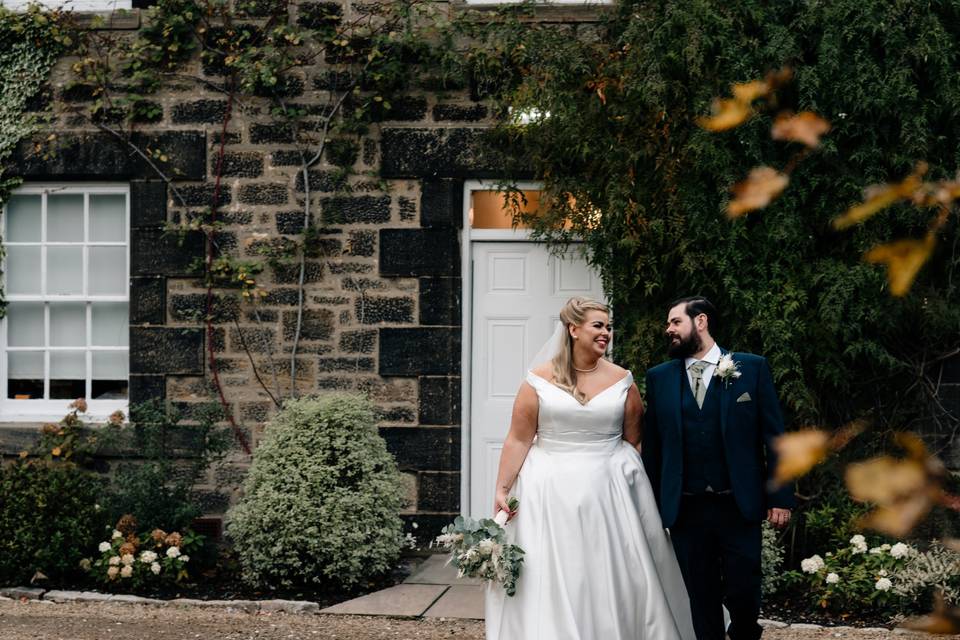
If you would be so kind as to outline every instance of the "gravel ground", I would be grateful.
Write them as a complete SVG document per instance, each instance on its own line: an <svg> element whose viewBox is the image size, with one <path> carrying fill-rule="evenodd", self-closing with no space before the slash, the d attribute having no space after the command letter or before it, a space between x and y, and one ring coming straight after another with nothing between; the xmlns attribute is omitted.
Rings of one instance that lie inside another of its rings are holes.
<svg viewBox="0 0 960 640"><path fill-rule="evenodd" d="M5 640L190 640L197 638L204 640L305 640L338 638L344 640L421 639L434 640L456 638L460 640L481 640L484 635L482 622L451 620L408 620L374 617L337 616L276 613L255 615L189 607L173 608L101 603L77 603L59 604L30 601L0 601L0 639ZM769 629L764 634L764 640L814 640L840 638L855 640L877 640L894 637L904 640L930 638L920 634L904 634L883 630L870 631L836 627L817 630Z"/></svg>

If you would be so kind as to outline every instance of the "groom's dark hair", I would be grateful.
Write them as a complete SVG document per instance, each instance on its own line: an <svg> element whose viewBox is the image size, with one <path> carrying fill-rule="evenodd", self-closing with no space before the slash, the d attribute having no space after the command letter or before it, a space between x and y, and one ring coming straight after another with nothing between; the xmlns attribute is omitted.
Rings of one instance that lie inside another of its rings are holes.
<svg viewBox="0 0 960 640"><path fill-rule="evenodd" d="M670 305L671 309L677 305L684 304L686 313L691 319L695 319L699 314L705 314L708 319L708 331L714 338L718 335L720 327L720 321L719 316L715 307L706 297L700 296L688 296L673 301Z"/></svg>

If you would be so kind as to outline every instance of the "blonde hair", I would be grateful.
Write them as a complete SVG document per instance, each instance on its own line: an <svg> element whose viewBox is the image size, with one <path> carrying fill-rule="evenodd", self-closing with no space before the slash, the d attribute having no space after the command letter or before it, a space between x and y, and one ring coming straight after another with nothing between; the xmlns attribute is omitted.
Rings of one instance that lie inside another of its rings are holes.
<svg viewBox="0 0 960 640"><path fill-rule="evenodd" d="M592 299L583 297L571 297L560 311L560 320L566 330L564 345L552 359L552 367L553 383L560 388L569 393L581 404L586 403L586 395L577 388L577 372L574 367L573 350L573 339L569 332L569 326L580 326L585 322L586 312L593 310L599 311L609 314L609 309L607 305Z"/></svg>

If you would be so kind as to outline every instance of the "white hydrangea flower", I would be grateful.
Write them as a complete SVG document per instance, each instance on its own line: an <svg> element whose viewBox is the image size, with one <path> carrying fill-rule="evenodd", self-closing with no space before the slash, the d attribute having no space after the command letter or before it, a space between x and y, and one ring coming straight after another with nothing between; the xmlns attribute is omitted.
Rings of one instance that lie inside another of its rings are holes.
<svg viewBox="0 0 960 640"><path fill-rule="evenodd" d="M171 546L173 547L168 548L165 555L169 558L175 558L181 555L180 549L175 546Z"/></svg>
<svg viewBox="0 0 960 640"><path fill-rule="evenodd" d="M116 566L120 565L121 561L121 560L120 556L111 556L108 561L110 566Z"/></svg>
<svg viewBox="0 0 960 640"><path fill-rule="evenodd" d="M126 566L132 565L135 561L135 557L131 554L126 554L121 557L121 562Z"/></svg>
<svg viewBox="0 0 960 640"><path fill-rule="evenodd" d="M853 548L853 554L859 554L867 552L868 548L866 541L864 536L860 534L856 534L850 539L850 543Z"/></svg>
<svg viewBox="0 0 960 640"><path fill-rule="evenodd" d="M122 538L123 534L119 531L115 529L112 533L111 538L111 539L115 539Z"/></svg>
<svg viewBox="0 0 960 640"><path fill-rule="evenodd" d="M875 584L875 589L881 591L885 592L890 590L892 586L892 583L890 579L886 577L880 577Z"/></svg>
<svg viewBox="0 0 960 640"><path fill-rule="evenodd" d="M882 549L881 547L873 547L869 549L869 553L875 555L881 554L883 550Z"/></svg>
<svg viewBox="0 0 960 640"><path fill-rule="evenodd" d="M890 555L897 559L907 556L912 550L909 546L902 542L898 542L890 548Z"/></svg>
<svg viewBox="0 0 960 640"><path fill-rule="evenodd" d="M889 551L891 549L891 545L888 543L883 543L885 544L881 545L881 549L885 551Z"/></svg>
<svg viewBox="0 0 960 640"><path fill-rule="evenodd" d="M106 552L111 550L112 546L110 542L104 541L99 544L98 550L102 553Z"/></svg>
<svg viewBox="0 0 960 640"><path fill-rule="evenodd" d="M835 584L839 582L840 578L838 574L833 571L826 576L825 580L827 584Z"/></svg>
<svg viewBox="0 0 960 640"><path fill-rule="evenodd" d="M882 569L878 572L881 577L889 575L888 574L888 572L884 569Z"/></svg>
<svg viewBox="0 0 960 640"><path fill-rule="evenodd" d="M496 544L491 538L486 538L481 540L478 546L481 553L485 556L491 556Z"/></svg>
<svg viewBox="0 0 960 640"><path fill-rule="evenodd" d="M158 558L157 554L153 551L148 550L142 552L140 557L141 561L145 564L150 564L155 562Z"/></svg>
<svg viewBox="0 0 960 640"><path fill-rule="evenodd" d="M120 571L121 578L130 578L133 573L133 567L129 565L125 565Z"/></svg>
<svg viewBox="0 0 960 640"><path fill-rule="evenodd" d="M154 562L150 565L150 569L155 575L159 575L161 571L161 566L158 562Z"/></svg>
<svg viewBox="0 0 960 640"><path fill-rule="evenodd" d="M86 571L89 571L92 565L90 558L82 558L79 563L80 568Z"/></svg>
<svg viewBox="0 0 960 640"><path fill-rule="evenodd" d="M178 560L182 563L188 563L190 559L189 555L184 554L180 556L179 556Z"/></svg>
<svg viewBox="0 0 960 640"><path fill-rule="evenodd" d="M108 568L107 573L108 578L112 580L116 578L119 572L119 568L116 566L112 566Z"/></svg>
<svg viewBox="0 0 960 640"><path fill-rule="evenodd" d="M825 566L823 559L818 555L815 554L814 556L801 560L801 568L805 573L814 574Z"/></svg>

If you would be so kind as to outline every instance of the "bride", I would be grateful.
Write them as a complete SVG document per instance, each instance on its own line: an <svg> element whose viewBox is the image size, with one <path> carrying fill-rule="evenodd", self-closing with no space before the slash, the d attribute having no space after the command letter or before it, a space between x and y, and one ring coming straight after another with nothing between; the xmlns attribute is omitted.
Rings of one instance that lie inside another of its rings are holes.
<svg viewBox="0 0 960 640"><path fill-rule="evenodd" d="M516 495L520 503L506 528L509 540L525 549L525 561L515 597L508 597L498 585L489 585L486 597L486 638L494 640L694 640L689 603L673 548L662 526L651 488L636 448L640 440L643 404L630 372L602 358L612 337L607 306L585 298L571 298L560 312L561 322L546 351L545 363L532 369L519 389L499 464L494 511L508 511L507 498Z"/></svg>

